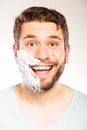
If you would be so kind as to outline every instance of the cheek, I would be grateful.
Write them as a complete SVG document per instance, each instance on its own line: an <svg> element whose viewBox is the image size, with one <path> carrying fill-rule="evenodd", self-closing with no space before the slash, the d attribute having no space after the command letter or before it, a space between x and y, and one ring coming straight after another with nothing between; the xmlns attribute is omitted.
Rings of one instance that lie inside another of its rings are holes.
<svg viewBox="0 0 87 130"><path fill-rule="evenodd" d="M55 53L53 55L54 58L57 59L58 62L63 62L65 58L65 53L63 49L62 51L58 52L59 51L55 51Z"/></svg>
<svg viewBox="0 0 87 130"><path fill-rule="evenodd" d="M21 49L22 50L25 52L27 52L27 54L33 58L35 57L35 52L34 51L30 51L30 50L22 46Z"/></svg>

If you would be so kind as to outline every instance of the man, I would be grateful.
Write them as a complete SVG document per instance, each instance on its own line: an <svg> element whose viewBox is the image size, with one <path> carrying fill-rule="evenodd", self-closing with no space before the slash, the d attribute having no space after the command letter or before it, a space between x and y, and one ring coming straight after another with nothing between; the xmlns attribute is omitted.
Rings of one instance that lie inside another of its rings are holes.
<svg viewBox="0 0 87 130"><path fill-rule="evenodd" d="M68 63L68 60L70 48L68 41L69 37L67 24L64 16L55 10L50 9L43 7L30 7L22 12L15 20L14 27L14 37L15 43L13 46L14 55L23 79L23 82L14 86L9 88L0 94L0 130L35 130L74 130L87 130L87 96L67 86L60 83L59 80L60 77L63 72L65 64Z"/></svg>

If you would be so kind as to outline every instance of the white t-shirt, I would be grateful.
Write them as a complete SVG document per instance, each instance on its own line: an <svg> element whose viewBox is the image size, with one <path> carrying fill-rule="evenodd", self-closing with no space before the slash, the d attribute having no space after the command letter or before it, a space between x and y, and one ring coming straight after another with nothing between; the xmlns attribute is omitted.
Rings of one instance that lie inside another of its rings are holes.
<svg viewBox="0 0 87 130"><path fill-rule="evenodd" d="M29 121L26 117L20 110L17 104L14 90L15 88L15 86L11 87L9 87L9 88L0 93L0 130L40 130L42 129L37 128L34 124ZM72 88L73 94L73 98L71 103L69 107L60 119L55 121L55 122L51 124L47 127L42 130L86 130L87 130L87 95L84 94L77 91L73 89Z"/></svg>

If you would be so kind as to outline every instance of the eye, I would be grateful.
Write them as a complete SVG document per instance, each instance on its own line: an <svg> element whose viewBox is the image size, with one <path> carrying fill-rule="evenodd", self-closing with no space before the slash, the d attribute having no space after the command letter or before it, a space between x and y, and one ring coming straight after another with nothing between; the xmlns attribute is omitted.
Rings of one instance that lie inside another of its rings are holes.
<svg viewBox="0 0 87 130"><path fill-rule="evenodd" d="M48 45L52 46L56 46L56 43L53 43L53 42Z"/></svg>
<svg viewBox="0 0 87 130"><path fill-rule="evenodd" d="M27 47L33 47L37 46L37 43L33 41L27 41L23 44Z"/></svg>
<svg viewBox="0 0 87 130"><path fill-rule="evenodd" d="M55 42L51 42L47 45L49 45L49 47L53 48L57 47L57 43Z"/></svg>
<svg viewBox="0 0 87 130"><path fill-rule="evenodd" d="M28 43L29 46L33 46L37 45L33 42Z"/></svg>

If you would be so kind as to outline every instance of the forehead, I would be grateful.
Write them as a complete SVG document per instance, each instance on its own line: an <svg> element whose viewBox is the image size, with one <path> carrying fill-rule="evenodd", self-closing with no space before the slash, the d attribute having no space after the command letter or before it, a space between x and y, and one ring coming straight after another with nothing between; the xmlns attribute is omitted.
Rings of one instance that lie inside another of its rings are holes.
<svg viewBox="0 0 87 130"><path fill-rule="evenodd" d="M62 39L63 37L62 29L57 27L57 25L55 23L51 22L27 22L23 23L23 24L21 28L21 31L20 38L22 38L29 34L32 34L37 36L38 37L44 37L42 38L52 35L56 35L61 37Z"/></svg>

